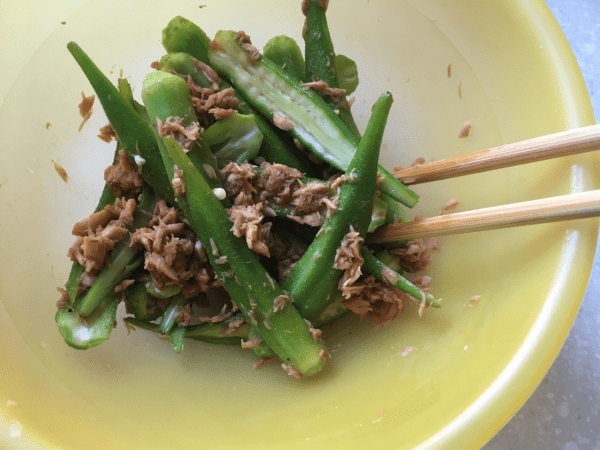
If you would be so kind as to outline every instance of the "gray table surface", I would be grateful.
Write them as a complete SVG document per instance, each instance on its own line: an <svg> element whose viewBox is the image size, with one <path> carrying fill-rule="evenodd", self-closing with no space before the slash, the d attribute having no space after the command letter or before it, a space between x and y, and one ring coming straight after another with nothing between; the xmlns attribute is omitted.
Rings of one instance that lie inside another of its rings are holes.
<svg viewBox="0 0 600 450"><path fill-rule="evenodd" d="M596 250L596 256L588 288L580 310L569 336L558 357L532 396L508 424L485 446L482 450L539 450L553 449L576 450L600 450L600 307L600 244ZM600 116L600 0L546 0L568 39L578 61L589 91L597 120Z"/></svg>

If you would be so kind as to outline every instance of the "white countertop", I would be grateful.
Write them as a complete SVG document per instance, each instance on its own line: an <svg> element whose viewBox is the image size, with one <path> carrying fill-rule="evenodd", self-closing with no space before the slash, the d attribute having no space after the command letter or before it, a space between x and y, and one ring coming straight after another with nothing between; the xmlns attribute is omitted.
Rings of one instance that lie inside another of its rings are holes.
<svg viewBox="0 0 600 450"><path fill-rule="evenodd" d="M569 336L558 357L532 396L510 422L485 446L482 450L548 450L553 449L576 450L600 450L600 309L598 305L600 297L600 245L596 251L596 257L588 288L580 310ZM590 94L596 118L600 118L600 0L546 0L547 4L555 15L572 47L580 66Z"/></svg>

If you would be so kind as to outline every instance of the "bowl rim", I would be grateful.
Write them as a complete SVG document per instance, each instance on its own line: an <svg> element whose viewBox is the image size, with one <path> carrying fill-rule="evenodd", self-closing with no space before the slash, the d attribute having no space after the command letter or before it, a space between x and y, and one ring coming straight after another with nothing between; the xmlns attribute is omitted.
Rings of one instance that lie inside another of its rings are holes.
<svg viewBox="0 0 600 450"><path fill-rule="evenodd" d="M495 383L488 390L484 396L446 427L416 448L420 449L445 447L454 440L458 441L467 432L473 435L473 426L483 426L469 444L469 448L480 448L500 430L524 404L537 387L557 356L569 333L584 295L580 295L578 300L574 299L570 301L572 308L564 318L564 325L555 336L555 343L541 359L526 358L525 355L536 350L535 344L541 339L541 330L534 330L528 338L531 342L527 341L519 351L522 355L525 362L519 363L517 358L511 359L511 365ZM525 11L537 36L545 43L559 77L570 81L564 86L564 97L570 100L565 105L565 120L570 127L595 123L591 102L583 77L574 54L559 24L547 5L543 0L531 0L520 3L520 7ZM502 387L509 383L514 383L516 379L528 379L528 384L508 402L500 400L503 391ZM474 413L483 407L493 412L486 424L477 421ZM0 448L22 448L8 446L7 434L3 433L4 427L0 426ZM589 268L584 285L588 284L593 259L584 264ZM597 241L597 235L589 239L590 244ZM0 405L0 411L4 409L6 405ZM565 283L572 282L565 279Z"/></svg>

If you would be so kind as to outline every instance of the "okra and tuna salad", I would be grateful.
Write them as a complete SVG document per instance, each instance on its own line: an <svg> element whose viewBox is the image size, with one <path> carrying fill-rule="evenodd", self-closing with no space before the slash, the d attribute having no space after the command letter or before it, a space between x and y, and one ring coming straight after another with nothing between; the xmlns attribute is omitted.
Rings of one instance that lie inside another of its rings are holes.
<svg viewBox="0 0 600 450"><path fill-rule="evenodd" d="M430 278L422 274L437 243L434 238L379 244L368 243L367 235L381 226L408 220L407 210L418 202L418 196L378 164L383 133L393 100L388 91L375 98L366 129L360 131L351 115L352 95L358 84L358 70L353 60L334 51L326 19L327 0L304 0L304 52L293 38L276 35L259 50L244 31L220 30L211 39L198 25L178 15L161 31L165 55L151 63L141 90L141 102L134 99L132 86L122 77L115 86L75 42L66 47L86 75L110 122L102 131L102 138L117 141L113 164L104 171L105 186L95 211L72 227L75 240L67 252L73 264L66 285L60 289L56 322L66 344L82 350L104 343L117 323L119 304L124 303L124 326L144 329L169 338L174 352L181 352L186 338L213 344L234 344L256 353L256 367L268 362L279 364L288 374L298 378L316 375L331 358L321 328L349 313L382 326L401 314L407 301L417 302L419 312L440 305L427 288Z"/></svg>

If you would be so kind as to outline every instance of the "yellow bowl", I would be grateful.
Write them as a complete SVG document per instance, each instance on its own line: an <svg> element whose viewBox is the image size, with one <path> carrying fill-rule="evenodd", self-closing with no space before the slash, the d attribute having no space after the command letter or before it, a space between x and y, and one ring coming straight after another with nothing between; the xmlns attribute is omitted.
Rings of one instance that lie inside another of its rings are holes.
<svg viewBox="0 0 600 450"><path fill-rule="evenodd" d="M0 447L7 449L262 449L477 449L493 436L525 402L555 358L568 333L585 291L594 255L598 222L592 219L443 238L429 271L436 296L444 298L442 310L427 310L421 320L414 305L383 329L349 316L323 331L333 357L327 369L315 378L298 381L286 376L275 364L253 370L254 356L243 349L188 342L182 355L174 354L167 343L142 330L130 333L120 324L109 341L84 353L65 346L54 324L56 288L65 282L70 265L65 255L73 223L93 210L102 185L102 168L110 162L113 147L95 136L106 121L98 105L80 133L77 103L93 92L64 46L75 39L114 81L122 71L138 90L150 63L161 56L161 30L172 16L180 14L194 21L211 34L220 29L245 29L259 48L273 35L288 34L301 41L302 18L299 1L266 1L202 0L207 5L181 0L151 4L141 1L93 0L63 20L35 52L6 96L0 115L0 200L3 218L0 228L0 330L2 361L0 372ZM431 160L594 123L587 91L570 48L543 1L372 1L330 3L329 20L337 51L356 59L362 79L354 109L360 127L364 129L372 103L384 89L396 97L385 138L383 163L407 164L420 155ZM464 210L598 188L598 154L588 154L416 187L422 198L416 212L433 216L450 197L459 199ZM458 131L467 119L473 123L469 138L458 140ZM53 162L66 168L68 183L56 173ZM481 294L480 304L470 306L469 297ZM44 21L38 10L30 26ZM402 350L409 346L417 348L407 356Z"/></svg>

